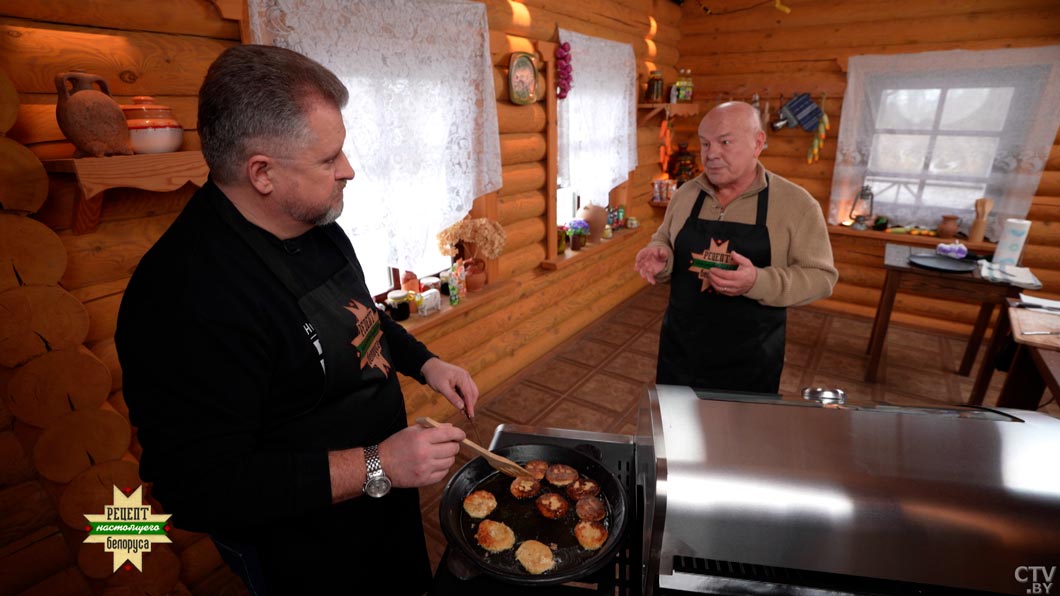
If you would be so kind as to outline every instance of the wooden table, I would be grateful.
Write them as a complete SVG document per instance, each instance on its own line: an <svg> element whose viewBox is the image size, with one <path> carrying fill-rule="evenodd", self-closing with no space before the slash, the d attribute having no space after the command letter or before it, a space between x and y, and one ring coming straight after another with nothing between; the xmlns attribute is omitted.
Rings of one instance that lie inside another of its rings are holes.
<svg viewBox="0 0 1060 596"><path fill-rule="evenodd" d="M1028 330L1051 330L1060 331L1060 315L1049 314L1029 309L1015 308L1016 300L1009 300L1000 317L983 365L978 374L967 405L981 405L994 370L993 359L1011 332L1011 337L1016 341L1017 349L997 403L998 407L1034 410L1038 409L1045 387L1055 396L1060 396L1060 335L1038 336L1022 334Z"/></svg>
<svg viewBox="0 0 1060 596"><path fill-rule="evenodd" d="M1003 303L1005 299L1018 297L1020 289L1012 285L992 283L980 277L978 271L963 273L951 273L917 267L909 263L909 255L921 253L931 254L935 250L888 243L885 248L885 262L886 276L871 334L867 351L870 357L865 377L866 382L876 382L880 361L896 294L901 291L943 299L980 304L980 311L961 362L958 372L966 377L970 372L995 306Z"/></svg>

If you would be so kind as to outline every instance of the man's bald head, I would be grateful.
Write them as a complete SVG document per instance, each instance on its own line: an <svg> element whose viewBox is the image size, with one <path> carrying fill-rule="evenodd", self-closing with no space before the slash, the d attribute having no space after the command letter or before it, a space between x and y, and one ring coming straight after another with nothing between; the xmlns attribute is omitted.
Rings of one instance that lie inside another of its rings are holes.
<svg viewBox="0 0 1060 596"><path fill-rule="evenodd" d="M744 102L726 102L709 111L700 122L699 131L702 164L707 177L719 190L741 192L750 185L755 176L758 157L764 147L766 135L762 128L757 109Z"/></svg>

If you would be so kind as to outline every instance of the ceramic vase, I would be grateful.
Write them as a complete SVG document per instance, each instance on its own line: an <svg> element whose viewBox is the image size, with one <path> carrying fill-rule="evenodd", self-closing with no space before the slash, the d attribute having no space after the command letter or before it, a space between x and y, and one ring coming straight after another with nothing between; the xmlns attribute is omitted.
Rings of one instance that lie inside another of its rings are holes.
<svg viewBox="0 0 1060 596"><path fill-rule="evenodd" d="M131 155L133 151L125 116L119 106L110 95L108 86L101 76L76 71L56 74L55 83L57 94L56 117L60 129L76 149L75 157L89 156L98 157L113 155ZM99 86L99 91L93 88L94 84Z"/></svg>
<svg viewBox="0 0 1060 596"><path fill-rule="evenodd" d="M938 238L951 238L955 237L959 228L960 217L956 215L943 215L940 223L937 228Z"/></svg>
<svg viewBox="0 0 1060 596"><path fill-rule="evenodd" d="M577 218L585 220L589 225L589 231L588 242L592 243L596 243L600 241L604 232L604 228L607 224L607 211L602 207L595 205L588 205L580 209L577 214Z"/></svg>

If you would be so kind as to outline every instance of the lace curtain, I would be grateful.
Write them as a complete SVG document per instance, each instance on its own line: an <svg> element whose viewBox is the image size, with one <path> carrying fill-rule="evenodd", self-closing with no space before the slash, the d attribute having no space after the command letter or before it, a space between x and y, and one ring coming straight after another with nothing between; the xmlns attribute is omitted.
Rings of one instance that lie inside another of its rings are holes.
<svg viewBox="0 0 1060 596"><path fill-rule="evenodd" d="M850 218L853 199L864 184L874 191L874 214L887 216L893 223L934 228L944 213L961 216L961 229L967 232L974 217L974 200L985 197L996 201L987 225L987 237L996 239L1005 219L1026 217L1060 123L1060 45L1040 48L933 52L908 55L857 56L850 58L831 193L829 223L837 224ZM859 204L856 212L868 211Z"/></svg>
<svg viewBox="0 0 1060 596"><path fill-rule="evenodd" d="M342 112L347 131L345 148L357 176L346 188L345 211L339 221L353 242L369 277L388 266L428 273L442 268L449 261L438 254L436 233L467 215L474 198L501 188L501 161L486 9L482 3L457 0L248 0L252 42L290 48L313 58L331 69L350 90L350 102Z"/></svg>
<svg viewBox="0 0 1060 596"><path fill-rule="evenodd" d="M559 102L557 124L559 185L572 187L581 197L583 206L589 204L608 206L609 191L626 180L637 164L636 117L636 68L633 49L628 45L559 29L559 40L570 44L574 80L569 95Z"/></svg>

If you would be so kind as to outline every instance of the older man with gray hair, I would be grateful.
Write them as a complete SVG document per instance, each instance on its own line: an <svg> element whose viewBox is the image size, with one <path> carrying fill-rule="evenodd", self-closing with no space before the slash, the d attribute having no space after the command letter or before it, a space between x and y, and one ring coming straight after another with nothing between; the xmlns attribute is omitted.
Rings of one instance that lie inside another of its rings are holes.
<svg viewBox="0 0 1060 596"><path fill-rule="evenodd" d="M709 111L698 126L704 172L681 187L673 197L658 231L636 257L635 270L651 284L670 280L670 296L661 331L656 382L710 389L778 393L784 358L786 307L806 304L829 295L837 279L826 225L820 205L805 189L765 169L758 160L766 139L756 110L745 102L726 102Z"/></svg>

